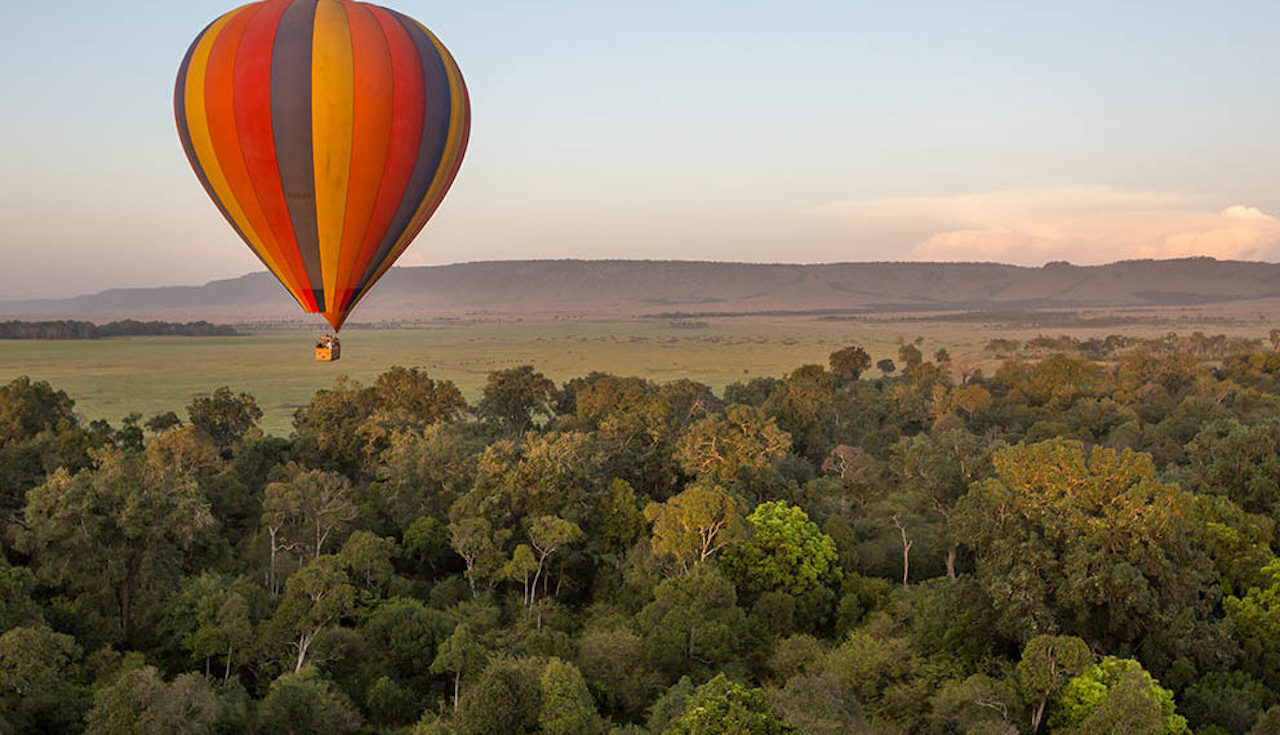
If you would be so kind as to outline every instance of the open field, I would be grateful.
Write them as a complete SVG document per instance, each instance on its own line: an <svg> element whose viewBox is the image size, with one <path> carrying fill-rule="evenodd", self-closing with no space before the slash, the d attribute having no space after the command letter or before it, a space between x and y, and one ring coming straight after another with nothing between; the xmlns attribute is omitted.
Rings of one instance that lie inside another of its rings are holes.
<svg viewBox="0 0 1280 735"><path fill-rule="evenodd" d="M311 350L317 331L267 332L235 337L166 337L76 341L0 341L0 382L26 374L70 393L83 417L117 420L134 410L148 416L167 409L181 412L191 398L223 385L255 395L264 411L264 427L269 433L288 434L293 411L342 374L366 382L393 365L422 366L434 377L455 381L470 401L477 398L489 371L529 363L559 382L595 370L665 381L687 378L707 383L718 390L733 382L757 376L779 376L805 363L825 363L828 353L853 343L864 345L876 359L895 356L899 341L922 337L926 355L944 346L957 358L985 364L991 358L980 350L993 337L1029 338L1044 333L1084 337L1116 333L1152 336L1170 331L1218 333L1265 337L1271 318L1255 309L1235 313L1183 311L1110 313L1075 319L1020 315L999 318L976 315L878 315L874 317L748 317L669 320L628 320L496 321L417 329L350 329L343 333L343 359L334 365L313 362Z"/></svg>

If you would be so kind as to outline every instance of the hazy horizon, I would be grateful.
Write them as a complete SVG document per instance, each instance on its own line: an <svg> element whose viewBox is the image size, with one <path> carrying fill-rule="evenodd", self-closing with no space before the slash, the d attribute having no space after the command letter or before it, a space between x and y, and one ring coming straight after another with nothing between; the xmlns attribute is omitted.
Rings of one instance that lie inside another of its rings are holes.
<svg viewBox="0 0 1280 735"><path fill-rule="evenodd" d="M859 260L802 262L796 261L744 261L686 258L560 257L536 258L483 259L427 264L398 263L391 269L444 267L491 263L562 262L701 263L729 265L791 266L906 264L925 266L934 265L983 265L1035 269L1062 263L1072 266L1105 266L1128 262L1184 260L1202 258L1221 261L1254 262L1264 264L1276 264L1280 261L1253 260L1234 258L1217 258L1206 254L1165 258L1128 258L1096 263L1075 263L1065 260L1055 260L1036 265L1028 265L990 260ZM198 288L216 282L270 274L266 269L260 267L248 271L192 282L148 283L132 285L109 285L94 290L61 295L0 298L0 302L7 301L34 301L67 299L120 289L185 288Z"/></svg>
<svg viewBox="0 0 1280 735"><path fill-rule="evenodd" d="M1129 258L1209 255L1221 258L1280 260L1280 194L1272 181L1280 150L1265 144L1279 105L1265 90L1280 57L1270 33L1280 8L1261 4L1164 4L1159 13L1095 2L1055 8L932 3L879 8L813 0L785 10L715 1L692 8L671 1L632 9L571 2L446 5L407 0L392 5L424 22L452 50L469 85L475 121L470 149L456 184L432 222L399 263L408 266L483 260L589 258L826 262L898 260L1097 263ZM171 95L177 65L196 32L230 5L201 0L177 5L25 4L0 9L0 58L13 70L0 84L10 114L0 121L0 147L9 162L0 180L1 299L73 296L115 287L208 282L261 267L211 205L185 162L174 128Z"/></svg>

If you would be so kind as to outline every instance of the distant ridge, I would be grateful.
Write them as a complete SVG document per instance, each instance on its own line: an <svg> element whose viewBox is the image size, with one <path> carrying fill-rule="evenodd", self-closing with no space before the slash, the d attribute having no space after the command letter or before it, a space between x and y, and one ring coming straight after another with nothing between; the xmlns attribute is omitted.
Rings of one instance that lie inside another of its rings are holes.
<svg viewBox="0 0 1280 735"><path fill-rule="evenodd" d="M811 265L665 261L586 260L499 261L392 269L354 314L353 322L478 315L656 316L806 311L833 313L990 308L1114 307L1197 305L1280 296L1280 264L1190 258L1169 260L1132 260L1091 267L1054 262L1038 268L988 263L836 263ZM293 320L302 312L267 272L260 272L197 286L114 289L68 299L0 301L0 317L203 319L226 322Z"/></svg>

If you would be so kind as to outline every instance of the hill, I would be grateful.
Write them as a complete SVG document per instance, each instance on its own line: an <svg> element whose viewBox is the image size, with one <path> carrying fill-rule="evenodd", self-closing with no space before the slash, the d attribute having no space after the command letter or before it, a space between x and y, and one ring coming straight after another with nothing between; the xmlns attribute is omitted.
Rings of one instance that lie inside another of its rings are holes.
<svg viewBox="0 0 1280 735"><path fill-rule="evenodd" d="M840 263L809 265L667 261L571 260L479 262L443 266L394 268L356 312L355 322L470 316L559 315L592 316L721 315L780 312L878 312L1201 305L1280 296L1280 264L1193 258L1172 260L1136 260L1089 267L1055 262L1036 268L987 263ZM197 286L113 289L90 295L54 300L0 301L0 316L97 318L204 319L226 322L293 320L300 316L296 305L268 273L260 272Z"/></svg>

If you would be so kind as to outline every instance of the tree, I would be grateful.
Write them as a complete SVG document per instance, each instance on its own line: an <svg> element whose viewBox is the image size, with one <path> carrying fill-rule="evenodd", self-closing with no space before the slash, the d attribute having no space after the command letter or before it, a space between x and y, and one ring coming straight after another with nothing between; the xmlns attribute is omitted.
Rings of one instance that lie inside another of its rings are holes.
<svg viewBox="0 0 1280 735"><path fill-rule="evenodd" d="M389 582L395 571L392 561L399 555L399 548L394 538L388 537L380 537L367 531L357 530L350 535L338 553L338 558L354 579L361 583L366 590L373 590L384 586Z"/></svg>
<svg viewBox="0 0 1280 735"><path fill-rule="evenodd" d="M438 648L436 656L430 666L430 672L434 674L453 673L453 706L455 710L459 707L461 681L481 671L487 662L487 655L476 639L469 626L460 622Z"/></svg>
<svg viewBox="0 0 1280 735"><path fill-rule="evenodd" d="M739 405L727 406L725 416L709 416L691 424L679 441L676 456L685 471L707 482L729 486L741 481L750 482L767 478L791 447L790 437L778 427L773 419L767 419L761 410Z"/></svg>
<svg viewBox="0 0 1280 735"><path fill-rule="evenodd" d="M502 558L500 547L505 532L495 532L491 523L483 517L465 517L451 522L448 527L451 546L464 561L466 566L464 574L468 582L473 598L478 595L477 581L487 578L499 570Z"/></svg>
<svg viewBox="0 0 1280 735"><path fill-rule="evenodd" d="M835 543L814 524L802 510L783 501L761 503L748 518L754 532L726 549L721 561L728 575L740 590L756 592L779 591L795 596L800 596L821 585L838 581L839 573Z"/></svg>
<svg viewBox="0 0 1280 735"><path fill-rule="evenodd" d="M533 732L537 727L542 708L540 684L542 668L535 660L502 658L491 662L482 675L462 699L456 714L455 723L459 735L490 735L494 733L514 733Z"/></svg>
<svg viewBox="0 0 1280 735"><path fill-rule="evenodd" d="M673 721L664 734L669 735L782 735L801 732L788 724L773 711L764 692L757 688L748 688L731 681L721 673L697 689L687 702L683 713Z"/></svg>
<svg viewBox="0 0 1280 735"><path fill-rule="evenodd" d="M519 435L532 426L535 416L553 416L552 404L556 391L555 384L531 366L526 365L493 372L489 374L477 412L480 417L499 426L508 434Z"/></svg>
<svg viewBox="0 0 1280 735"><path fill-rule="evenodd" d="M528 605L532 606L536 599L537 586L543 572L547 558L561 547L578 542L584 535L576 524L554 516L543 515L533 518L529 523L527 531L531 546L537 555L537 565L529 592Z"/></svg>
<svg viewBox="0 0 1280 735"><path fill-rule="evenodd" d="M746 615L737 605L737 596L732 584L718 572L703 564L686 575L664 581L654 590L655 598L641 610L636 620L644 639L646 658L657 667L673 675L701 675L716 671L736 659L745 649Z"/></svg>
<svg viewBox="0 0 1280 735"><path fill-rule="evenodd" d="M1190 735L1185 718L1176 713L1172 692L1162 687L1134 660L1109 656L1091 666L1069 682L1061 698L1058 709L1050 722L1056 732L1087 734L1103 732L1148 733L1152 735Z"/></svg>
<svg viewBox="0 0 1280 735"><path fill-rule="evenodd" d="M1080 442L1059 439L1002 449L994 454L995 477L976 484L956 506L956 538L977 554L978 578L992 599L1005 631L1024 641L1038 634L1065 633L1078 636L1098 647L1142 646L1145 654L1165 666L1196 639L1195 621L1208 614L1202 592L1210 572L1207 559L1192 546L1185 525L1192 512L1192 497L1175 485L1158 482L1150 455L1095 447L1088 453Z"/></svg>
<svg viewBox="0 0 1280 735"><path fill-rule="evenodd" d="M364 620L359 628L360 635L369 648L365 661L367 669L373 672L387 674L400 681L413 683L418 691L424 687L426 676L444 643L454 628L454 624L450 616L439 610L431 609L416 599L404 597L394 597L381 602Z"/></svg>
<svg viewBox="0 0 1280 735"><path fill-rule="evenodd" d="M1083 640L1070 636L1057 636L1041 635L1030 640L1024 648L1022 657L1017 667L1017 681L1027 701L1032 704L1031 729L1033 733L1038 732L1044 718L1047 705L1057 700L1063 693L1069 681L1094 663L1094 656Z"/></svg>
<svg viewBox="0 0 1280 735"><path fill-rule="evenodd" d="M653 525L652 547L655 554L672 556L681 570L687 572L693 566L707 559L745 533L747 529L743 517L747 504L740 497L717 485L709 486L696 483L664 503L651 503L645 508L644 515Z"/></svg>
<svg viewBox="0 0 1280 735"><path fill-rule="evenodd" d="M660 690L660 680L644 659L644 639L628 627L605 627L597 625L588 629L578 641L577 664L604 710L626 716L633 716L639 714L655 692Z"/></svg>
<svg viewBox="0 0 1280 735"><path fill-rule="evenodd" d="M345 694L319 675L313 667L308 666L299 670L282 675L272 683L269 691L261 703L258 714L262 732L272 735L289 735L302 732L318 735L337 735L359 731L361 719Z"/></svg>
<svg viewBox="0 0 1280 735"><path fill-rule="evenodd" d="M416 367L408 368L394 366L379 376L372 387L377 408L370 421L387 429L409 426L421 428L435 423L455 421L466 409L466 403L457 387L450 381L437 381L429 377L426 372Z"/></svg>
<svg viewBox="0 0 1280 735"><path fill-rule="evenodd" d="M539 717L540 732L546 735L590 735L603 732L604 724L596 709L581 673L573 664L553 657L546 664L540 682L542 708Z"/></svg>
<svg viewBox="0 0 1280 735"><path fill-rule="evenodd" d="M98 690L88 721L87 734L92 735L179 735L209 732L216 713L216 702L212 691L205 679L195 674L183 674L167 685L153 666L142 666L124 671L110 684Z"/></svg>
<svg viewBox="0 0 1280 735"><path fill-rule="evenodd" d="M0 386L0 512L9 513L21 509L26 491L44 482L58 467L72 473L90 464L87 450L101 441L79 427L74 411L74 403L64 391L54 390L47 382L31 380L24 376Z"/></svg>
<svg viewBox="0 0 1280 735"><path fill-rule="evenodd" d="M47 483L29 492L24 517L29 533L23 541L43 572L75 589L112 601L118 614L120 640L132 642L137 596L173 587L181 572L197 561L191 554L214 525L206 498L193 480L152 467L139 457L105 449L97 455L98 466L72 475L64 470L56 471ZM141 600L152 605L153 598Z"/></svg>
<svg viewBox="0 0 1280 735"><path fill-rule="evenodd" d="M1186 689L1179 698L1179 710L1187 719L1194 732L1208 732L1214 729L1234 735L1246 735L1276 700L1275 694L1258 680L1241 671L1207 673Z"/></svg>
<svg viewBox="0 0 1280 735"><path fill-rule="evenodd" d="M308 651L319 635L331 625L354 610L354 591L338 557L326 555L313 560L288 579L280 604L272 618L276 628L289 632L293 638L292 646L296 649L294 672L302 671Z"/></svg>
<svg viewBox="0 0 1280 735"><path fill-rule="evenodd" d="M902 439L891 449L890 470L901 482L903 489L915 494L921 499L929 512L949 527L955 505L972 483L990 472L990 454L981 439L961 429L948 429L935 437L925 434ZM955 538L950 538L947 546L946 566L948 578L955 580L957 576L956 565L958 550Z"/></svg>
<svg viewBox="0 0 1280 735"><path fill-rule="evenodd" d="M74 667L80 655L80 650L73 637L53 631L44 625L12 627L0 635L0 713L0 726L7 725L14 732L71 732L76 730L90 700L88 688L79 686Z"/></svg>
<svg viewBox="0 0 1280 735"><path fill-rule="evenodd" d="M245 393L233 395L229 387L221 386L210 395L195 398L187 408L187 412L192 425L209 436L221 448L225 450L241 442L263 415L253 396Z"/></svg>
<svg viewBox="0 0 1280 735"><path fill-rule="evenodd" d="M854 345L831 353L829 359L831 373L844 381L853 381L858 379L862 373L871 367L872 360L869 354L862 347Z"/></svg>
<svg viewBox="0 0 1280 735"><path fill-rule="evenodd" d="M358 477L368 466L370 449L366 434L360 430L377 409L377 399L373 389L364 387L344 376L338 379L333 388L317 391L307 406L300 409L294 415L294 443L297 453L305 465L339 472L349 477Z"/></svg>

